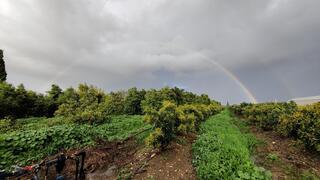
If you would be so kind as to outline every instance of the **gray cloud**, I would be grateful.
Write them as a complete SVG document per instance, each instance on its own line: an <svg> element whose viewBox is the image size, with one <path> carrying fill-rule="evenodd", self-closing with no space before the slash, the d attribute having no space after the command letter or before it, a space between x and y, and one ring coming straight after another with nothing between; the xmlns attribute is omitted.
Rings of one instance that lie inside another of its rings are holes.
<svg viewBox="0 0 320 180"><path fill-rule="evenodd" d="M320 85L315 83L320 74L320 40L319 1L315 0L302 1L296 0L241 1L203 0L192 1L178 0L100 0L96 1L82 0L61 0L51 1L43 0L19 1L1 0L0 5L0 48L4 49L9 81L15 84L23 83L29 88L42 92L48 89L51 83L57 83L64 87L73 86L80 82L88 82L108 90L124 89L133 86L144 88L159 87L166 85L184 87L189 90L206 93L224 102L229 101L233 102L248 101L249 97L239 85L238 79L259 101L275 100L285 100L297 96L316 95L320 93ZM226 71L232 72L237 78L235 79Z"/></svg>

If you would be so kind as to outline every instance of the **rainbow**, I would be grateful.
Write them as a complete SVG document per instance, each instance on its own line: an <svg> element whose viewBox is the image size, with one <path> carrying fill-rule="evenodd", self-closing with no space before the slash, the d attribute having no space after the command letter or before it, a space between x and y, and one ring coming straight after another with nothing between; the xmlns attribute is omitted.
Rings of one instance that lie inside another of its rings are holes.
<svg viewBox="0 0 320 180"><path fill-rule="evenodd" d="M258 103L257 99L255 97L244 84L245 83L242 83L240 79L235 76L232 72L225 67L220 64L216 61L212 59L209 58L202 53L198 53L204 58L199 60L202 60L214 66L219 68L223 72L238 85L245 94L251 103Z"/></svg>
<svg viewBox="0 0 320 180"><path fill-rule="evenodd" d="M255 97L244 84L245 83L242 83L240 79L229 70L216 61L211 58L209 58L205 55L203 53L197 52L202 58L198 58L201 60L214 66L214 67L218 67L223 72L240 87L251 103L258 103L258 102ZM71 70L77 62L79 61L75 60L68 66L67 66L55 75L53 79L49 82L55 81L64 74L68 71ZM46 86L47 86L50 84L48 83Z"/></svg>

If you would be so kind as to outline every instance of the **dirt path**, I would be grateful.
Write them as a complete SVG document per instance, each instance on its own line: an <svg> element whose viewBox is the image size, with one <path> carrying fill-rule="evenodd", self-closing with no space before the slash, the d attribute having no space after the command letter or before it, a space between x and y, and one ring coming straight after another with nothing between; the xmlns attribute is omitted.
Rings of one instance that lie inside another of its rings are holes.
<svg viewBox="0 0 320 180"><path fill-rule="evenodd" d="M262 166L271 171L273 175L273 179L319 179L320 175L320 158L319 154L308 152L303 146L292 139L288 138L281 137L274 132L268 131L263 131L258 129L254 127L249 128L253 134L260 140L264 142L264 144L258 147L254 157L256 164ZM319 176L317 177L313 175Z"/></svg>
<svg viewBox="0 0 320 180"><path fill-rule="evenodd" d="M196 179L194 170L192 164L192 158L191 149L192 143L195 139L195 135L191 135L185 138L180 137L168 147L168 149L162 152L149 161L143 173L135 175L133 179L142 180L182 180L192 180Z"/></svg>

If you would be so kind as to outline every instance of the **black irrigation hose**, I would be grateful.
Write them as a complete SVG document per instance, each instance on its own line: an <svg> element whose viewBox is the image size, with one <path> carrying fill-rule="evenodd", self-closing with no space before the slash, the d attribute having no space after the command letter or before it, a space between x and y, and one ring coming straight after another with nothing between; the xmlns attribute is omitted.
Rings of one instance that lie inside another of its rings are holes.
<svg viewBox="0 0 320 180"><path fill-rule="evenodd" d="M149 130L153 129L153 127L149 128L147 128L140 131L128 137L121 142L124 142L132 138L133 137L137 136Z"/></svg>

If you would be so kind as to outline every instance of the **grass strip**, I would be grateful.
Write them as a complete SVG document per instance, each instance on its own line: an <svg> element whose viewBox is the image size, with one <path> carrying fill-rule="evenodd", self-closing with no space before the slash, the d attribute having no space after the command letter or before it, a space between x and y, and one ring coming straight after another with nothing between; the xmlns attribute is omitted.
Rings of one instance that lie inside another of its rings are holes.
<svg viewBox="0 0 320 180"><path fill-rule="evenodd" d="M253 162L250 158L252 148L257 141L255 139L252 135L242 132L235 124L235 119L231 116L229 111L225 110L219 114L210 118L200 126L200 134L193 146L192 150L193 152L193 163L197 173L198 179L250 179L271 179L271 173L260 167L255 166Z"/></svg>

